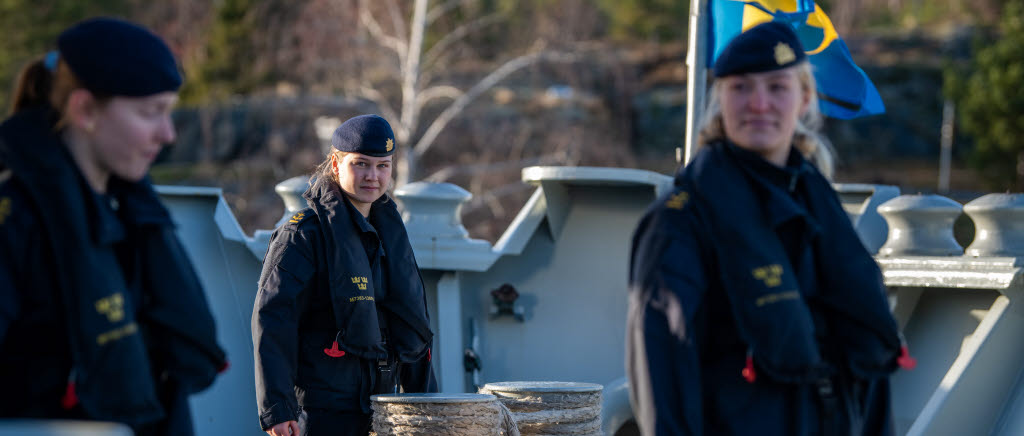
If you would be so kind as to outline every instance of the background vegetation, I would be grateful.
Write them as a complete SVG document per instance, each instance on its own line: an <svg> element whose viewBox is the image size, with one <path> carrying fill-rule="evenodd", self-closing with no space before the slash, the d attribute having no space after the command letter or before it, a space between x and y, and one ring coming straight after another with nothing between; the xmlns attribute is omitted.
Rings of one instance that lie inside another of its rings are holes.
<svg viewBox="0 0 1024 436"><path fill-rule="evenodd" d="M476 196L464 209L464 219L472 235L493 240L514 215L532 188L519 182L519 170L528 165L586 165L638 167L668 173L675 169L674 148L681 145L685 110L685 54L689 0L434 0L418 45L413 17L417 0L52 0L46 1L0 0L0 83L12 84L20 67L51 48L58 32L78 20L98 14L126 17L146 25L167 39L180 60L187 79L176 121L180 138L162 157L152 174L160 183L220 185L246 230L272 227L284 208L272 192L273 183L308 171L324 156L315 121L334 122L362 112L391 113L389 120L404 132L403 152L415 151L415 179L452 182L469 189ZM934 190L943 101L952 100L958 109L951 196L963 200L983 190L1021 190L1024 186L1024 47L1023 0L820 0L856 59L878 86L889 109L886 115L851 121L828 121L826 130L840 154L839 181L894 184L909 192ZM6 107L10 88L0 86L0 103Z"/></svg>

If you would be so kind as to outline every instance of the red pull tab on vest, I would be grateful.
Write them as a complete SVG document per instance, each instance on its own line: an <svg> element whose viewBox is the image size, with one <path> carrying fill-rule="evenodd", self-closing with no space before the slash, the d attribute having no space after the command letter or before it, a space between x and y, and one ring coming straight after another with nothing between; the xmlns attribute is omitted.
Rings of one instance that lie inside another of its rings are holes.
<svg viewBox="0 0 1024 436"><path fill-rule="evenodd" d="M741 372L742 377L749 383L753 383L756 379L756 374L755 369L753 363L752 355L748 353L746 357L746 362L745 366Z"/></svg>
<svg viewBox="0 0 1024 436"><path fill-rule="evenodd" d="M67 384L65 393L61 400L61 407L66 410L69 410L75 407L79 402L79 400L75 391L75 381L69 380Z"/></svg>
<svg viewBox="0 0 1024 436"><path fill-rule="evenodd" d="M900 351L900 355L897 360L898 365L905 370L912 370L916 367L917 363L916 359L909 355L908 347L906 345L902 345Z"/></svg>
<svg viewBox="0 0 1024 436"><path fill-rule="evenodd" d="M345 352L341 350L340 351L338 347L338 343L335 339L332 344L332 348L326 348L323 350L325 354L331 357L335 358L344 356Z"/></svg>
<svg viewBox="0 0 1024 436"><path fill-rule="evenodd" d="M431 360L431 350L432 349L428 348L427 357L427 361L430 362Z"/></svg>
<svg viewBox="0 0 1024 436"><path fill-rule="evenodd" d="M226 372L230 367L230 362L226 360L225 360L222 365L218 368L218 374Z"/></svg>

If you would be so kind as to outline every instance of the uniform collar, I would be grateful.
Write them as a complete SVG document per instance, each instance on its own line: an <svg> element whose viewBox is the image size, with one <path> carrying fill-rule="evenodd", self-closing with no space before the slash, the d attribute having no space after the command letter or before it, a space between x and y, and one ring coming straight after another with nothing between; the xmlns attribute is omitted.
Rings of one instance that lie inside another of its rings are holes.
<svg viewBox="0 0 1024 436"><path fill-rule="evenodd" d="M769 162L756 153L742 148L729 141L725 141L725 150L744 168L755 173L765 180L782 189L790 192L794 190L799 179L808 170L804 165L808 163L796 149L791 145L786 164L783 168Z"/></svg>
<svg viewBox="0 0 1024 436"><path fill-rule="evenodd" d="M801 190L806 188L806 183L801 183L812 169L800 153L791 147L786 167L779 167L767 161L755 153L744 149L726 140L723 146L725 151L748 177L755 188L755 191L760 193L759 198L767 218L772 227L776 228L791 220L800 218L808 221L810 234L816 232L817 226L812 223L813 219L799 199L802 195Z"/></svg>
<svg viewBox="0 0 1024 436"><path fill-rule="evenodd" d="M118 216L117 211L119 207L118 201L113 197L109 195L97 193L87 188L88 193L86 202L88 203L87 212L90 222L90 226L93 240L100 245L110 245L118 242L124 239L126 234L124 226Z"/></svg>
<svg viewBox="0 0 1024 436"><path fill-rule="evenodd" d="M373 233L375 236L377 232L366 216L365 218L360 211L353 205L348 197L342 194L342 201L347 209L350 216L354 224L358 230L364 233ZM371 207L371 215L372 213L372 206Z"/></svg>

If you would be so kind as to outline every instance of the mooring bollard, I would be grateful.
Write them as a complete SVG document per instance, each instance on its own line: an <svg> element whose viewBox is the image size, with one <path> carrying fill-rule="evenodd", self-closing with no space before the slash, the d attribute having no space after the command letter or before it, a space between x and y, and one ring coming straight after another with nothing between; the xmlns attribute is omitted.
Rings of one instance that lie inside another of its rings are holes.
<svg viewBox="0 0 1024 436"><path fill-rule="evenodd" d="M481 393L494 395L509 409L522 435L570 435L601 436L601 422L602 386L598 384L566 382L501 382L485 384L480 390Z"/></svg>
<svg viewBox="0 0 1024 436"><path fill-rule="evenodd" d="M457 394L417 393L415 394L392 394L371 396L373 412L373 431L376 436L418 436L422 435L459 436L520 436L510 414L494 395L476 394Z"/></svg>
<svg viewBox="0 0 1024 436"><path fill-rule="evenodd" d="M988 194L972 201L964 206L964 212L971 218L975 225L975 238L966 251L965 255L977 257L1013 257L1024 256L1024 194Z"/></svg>
<svg viewBox="0 0 1024 436"><path fill-rule="evenodd" d="M878 207L878 211L887 221L889 229L888 237L885 243L879 250L878 254L882 256L958 256L963 254L963 249L956 241L953 235L953 223L962 212L962 205L948 198L935 195L904 195L888 201Z"/></svg>

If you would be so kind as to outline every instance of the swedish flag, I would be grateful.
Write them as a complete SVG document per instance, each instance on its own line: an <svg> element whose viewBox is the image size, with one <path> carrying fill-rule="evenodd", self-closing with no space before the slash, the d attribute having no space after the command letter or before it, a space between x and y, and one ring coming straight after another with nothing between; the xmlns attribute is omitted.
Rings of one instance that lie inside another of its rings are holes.
<svg viewBox="0 0 1024 436"><path fill-rule="evenodd" d="M774 20L791 23L813 65L818 88L821 109L824 114L833 118L846 119L884 113L885 108L876 88L864 72L854 63L844 42L840 39L831 22L821 8L809 0L712 0L711 25L713 56L709 56L709 65L713 64L727 43L735 36L761 23Z"/></svg>

